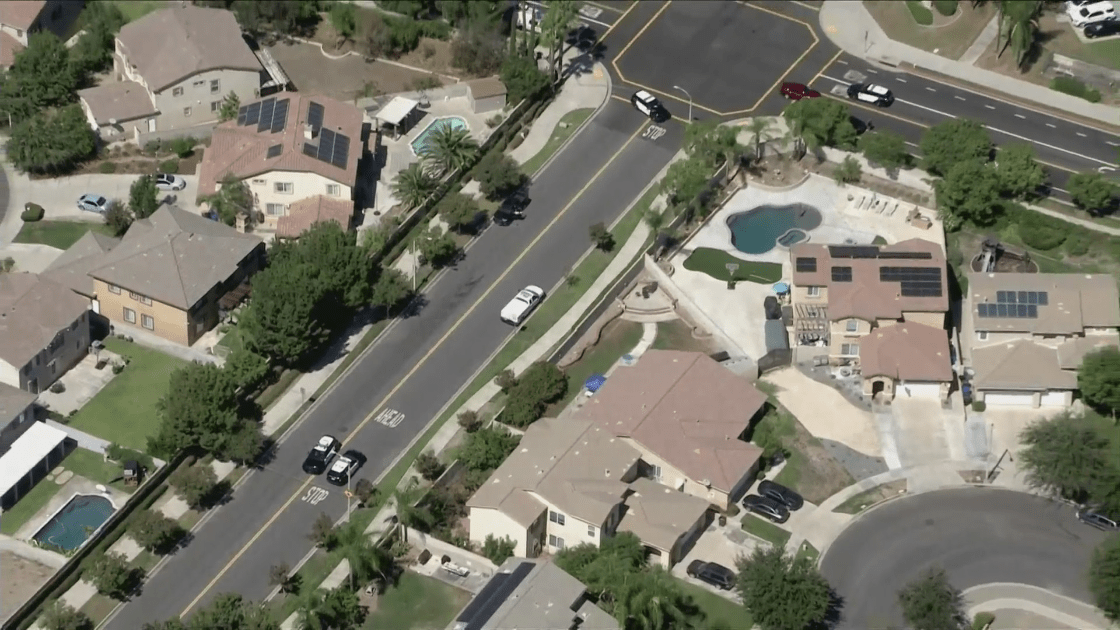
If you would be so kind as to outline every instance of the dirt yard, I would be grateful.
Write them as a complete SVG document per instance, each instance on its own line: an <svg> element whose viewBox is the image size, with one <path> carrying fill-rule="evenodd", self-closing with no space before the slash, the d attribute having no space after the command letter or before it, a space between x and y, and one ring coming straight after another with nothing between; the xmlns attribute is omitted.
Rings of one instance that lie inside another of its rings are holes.
<svg viewBox="0 0 1120 630"><path fill-rule="evenodd" d="M711 353L721 350L711 337L701 339L693 336L692 329L687 323L680 319L657 323L657 335L652 345L652 349L662 349Z"/></svg>
<svg viewBox="0 0 1120 630"><path fill-rule="evenodd" d="M357 33L350 39L341 39L327 15L317 24L315 35L310 39L323 45L323 50L334 57L350 52L366 54L368 33L373 29L380 30L386 28L379 23L381 19L376 11L357 7ZM459 76L453 67L450 42L423 37L416 49L393 60L403 64L446 75Z"/></svg>
<svg viewBox="0 0 1120 630"><path fill-rule="evenodd" d="M903 479L886 483L857 494L845 501L832 511L845 514L856 514L880 502L905 492L907 488L907 481Z"/></svg>
<svg viewBox="0 0 1120 630"><path fill-rule="evenodd" d="M784 469L778 474L777 481L793 488L802 494L805 500L818 505L829 497L856 482L841 463L831 456L818 440L791 414L792 430L785 439L785 446L792 454Z"/></svg>
<svg viewBox="0 0 1120 630"><path fill-rule="evenodd" d="M24 558L7 551L0 551L0 610L0 623L5 622L15 610L31 597L47 580L54 573L53 569Z"/></svg>
<svg viewBox="0 0 1120 630"><path fill-rule="evenodd" d="M349 55L340 59L330 59L324 55L317 45L297 42L281 42L268 49L300 92L322 94L343 101L351 101L364 97L371 97L415 90L424 82L437 82L442 85L453 82L428 73L378 61L368 61L359 55Z"/></svg>

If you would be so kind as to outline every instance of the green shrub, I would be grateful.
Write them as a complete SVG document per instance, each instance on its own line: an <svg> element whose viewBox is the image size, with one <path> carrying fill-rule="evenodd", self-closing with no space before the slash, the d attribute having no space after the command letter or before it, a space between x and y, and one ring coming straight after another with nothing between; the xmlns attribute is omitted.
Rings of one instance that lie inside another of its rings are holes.
<svg viewBox="0 0 1120 630"><path fill-rule="evenodd" d="M1055 77L1051 82L1050 87L1051 89L1062 93L1081 98L1092 103L1098 103L1101 99L1101 95L1099 91L1088 86L1080 80L1070 77Z"/></svg>
<svg viewBox="0 0 1120 630"><path fill-rule="evenodd" d="M99 172L105 174L110 174L116 171L116 163L106 161L101 163L98 168Z"/></svg>
<svg viewBox="0 0 1120 630"><path fill-rule="evenodd" d="M162 144L160 140L156 139L150 141L145 144L143 149L145 153L154 154L160 151Z"/></svg>
<svg viewBox="0 0 1120 630"><path fill-rule="evenodd" d="M986 407L986 403L983 401L977 400L972 403L972 407L973 411L977 412L981 412L985 411Z"/></svg>
<svg viewBox="0 0 1120 630"><path fill-rule="evenodd" d="M1074 257L1084 256L1090 252L1090 242L1080 234L1071 234L1068 235L1063 248L1067 255Z"/></svg>
<svg viewBox="0 0 1120 630"><path fill-rule="evenodd" d="M973 630L982 630L994 621L995 615L989 612L977 612L974 618L971 626Z"/></svg>
<svg viewBox="0 0 1120 630"><path fill-rule="evenodd" d="M1032 221L1024 221L1017 226L1018 233L1024 244L1040 251L1050 251L1060 246L1066 239L1068 235L1068 229L1063 226L1057 225L1051 222L1036 219Z"/></svg>
<svg viewBox="0 0 1120 630"><path fill-rule="evenodd" d="M45 211L40 205L32 203L25 204L25 209L21 214L21 219L25 222L34 222L39 221L44 217Z"/></svg>
<svg viewBox="0 0 1120 630"><path fill-rule="evenodd" d="M929 26L933 24L933 13L920 2L916 0L906 0L906 4L912 16L916 23L922 26Z"/></svg>
<svg viewBox="0 0 1120 630"><path fill-rule="evenodd" d="M955 15L958 8L958 0L933 0L932 4L936 11L943 16L949 17Z"/></svg>
<svg viewBox="0 0 1120 630"><path fill-rule="evenodd" d="M172 158L160 163L159 168L159 172L169 174L175 174L179 173L180 163L178 159Z"/></svg>
<svg viewBox="0 0 1120 630"><path fill-rule="evenodd" d="M185 158L190 157L193 153L193 149L196 144L195 138L189 137L184 137L176 138L171 142L170 149L180 158Z"/></svg>

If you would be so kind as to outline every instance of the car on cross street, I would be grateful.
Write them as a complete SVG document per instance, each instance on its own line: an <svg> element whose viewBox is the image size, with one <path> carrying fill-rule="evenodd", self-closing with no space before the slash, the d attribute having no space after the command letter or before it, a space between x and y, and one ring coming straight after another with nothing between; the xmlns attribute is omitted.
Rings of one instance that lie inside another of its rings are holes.
<svg viewBox="0 0 1120 630"><path fill-rule="evenodd" d="M799 83L787 82L782 84L780 91L783 97L796 101L805 98L816 98L821 96L821 93L808 87L809 86Z"/></svg>
<svg viewBox="0 0 1120 630"><path fill-rule="evenodd" d="M867 84L857 83L849 86L847 90L848 98L881 107L885 107L889 106L893 103L894 99L892 92L885 87L875 84Z"/></svg>

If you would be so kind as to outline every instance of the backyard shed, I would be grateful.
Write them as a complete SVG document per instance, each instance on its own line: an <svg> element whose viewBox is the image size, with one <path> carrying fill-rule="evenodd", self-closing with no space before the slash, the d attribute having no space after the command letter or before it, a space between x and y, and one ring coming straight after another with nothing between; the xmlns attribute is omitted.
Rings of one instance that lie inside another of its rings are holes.
<svg viewBox="0 0 1120 630"><path fill-rule="evenodd" d="M495 77L478 79L467 82L468 92L468 98L473 112L477 114L486 113L503 109L506 105L507 90L503 83Z"/></svg>

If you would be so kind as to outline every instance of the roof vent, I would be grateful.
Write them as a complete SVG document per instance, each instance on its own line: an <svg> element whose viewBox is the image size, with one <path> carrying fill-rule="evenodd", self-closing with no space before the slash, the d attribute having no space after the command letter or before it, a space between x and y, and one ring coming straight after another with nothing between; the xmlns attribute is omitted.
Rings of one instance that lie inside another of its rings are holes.
<svg viewBox="0 0 1120 630"><path fill-rule="evenodd" d="M315 140L318 134L318 129L313 126L309 124L305 124L304 129L304 139L310 141Z"/></svg>
<svg viewBox="0 0 1120 630"><path fill-rule="evenodd" d="M607 469L605 469L605 476L609 477L611 472L609 468Z"/></svg>
<svg viewBox="0 0 1120 630"><path fill-rule="evenodd" d="M707 487L711 487L711 481L708 479L701 479L701 484Z"/></svg>

